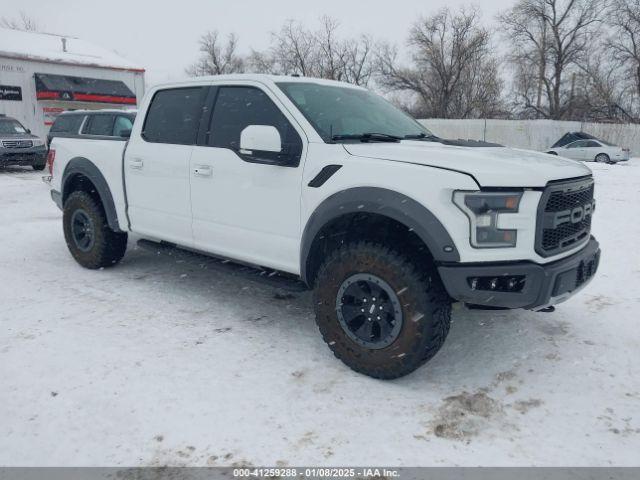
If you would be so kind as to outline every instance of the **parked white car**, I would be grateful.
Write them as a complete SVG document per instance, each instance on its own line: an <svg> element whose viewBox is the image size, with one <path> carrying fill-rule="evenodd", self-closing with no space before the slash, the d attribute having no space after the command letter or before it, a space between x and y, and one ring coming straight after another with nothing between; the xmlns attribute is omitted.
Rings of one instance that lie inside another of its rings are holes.
<svg viewBox="0 0 640 480"><path fill-rule="evenodd" d="M551 149L548 153L560 156L574 160L587 161L592 161L606 163L616 163L622 161L628 161L630 156L630 149L623 148L598 139L581 139L563 146Z"/></svg>
<svg viewBox="0 0 640 480"><path fill-rule="evenodd" d="M451 302L463 302L477 308L546 310L579 292L596 274L600 255L599 243L590 235L594 205L594 180L588 166L562 158L480 142L452 141L439 138L381 97L354 85L317 79L255 75L204 77L149 89L128 140L119 137L55 136L49 154L51 197L63 211L64 232L69 251L79 264L92 270L115 265L124 256L130 231L157 247L186 249L288 273L302 280L314 293L313 303L320 332L335 355L355 371L387 380L408 374L433 357L442 345L451 325Z"/></svg>

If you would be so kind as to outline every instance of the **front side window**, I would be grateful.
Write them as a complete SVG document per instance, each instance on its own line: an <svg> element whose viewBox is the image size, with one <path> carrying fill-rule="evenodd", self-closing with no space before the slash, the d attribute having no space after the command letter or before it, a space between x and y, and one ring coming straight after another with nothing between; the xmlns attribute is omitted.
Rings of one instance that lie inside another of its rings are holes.
<svg viewBox="0 0 640 480"><path fill-rule="evenodd" d="M122 116L118 116L115 121L113 129L113 136L120 137L126 131L130 132L132 130L133 124L132 120L128 117Z"/></svg>
<svg viewBox="0 0 640 480"><path fill-rule="evenodd" d="M88 122L85 128L83 133L88 135L105 136L111 136L113 131L114 117L113 115L106 115L102 114L100 115L94 115L89 117Z"/></svg>
<svg viewBox="0 0 640 480"><path fill-rule="evenodd" d="M202 87L192 87L161 90L155 93L145 120L142 135L147 142L174 144L195 145L204 102L203 94L206 90Z"/></svg>
<svg viewBox="0 0 640 480"><path fill-rule="evenodd" d="M325 142L330 142L338 137L371 134L380 134L403 138L432 136L432 133L411 117L378 95L366 90L353 88L302 82L284 82L277 85L284 92L316 130Z"/></svg>
<svg viewBox="0 0 640 480"><path fill-rule="evenodd" d="M280 134L285 152L301 144L300 137L288 120L273 101L260 89L253 87L220 87L211 120L209 140L209 145L214 147L227 148L237 151L240 149L240 137L243 130L250 125L263 125L275 127Z"/></svg>
<svg viewBox="0 0 640 480"><path fill-rule="evenodd" d="M586 142L583 140L579 141L577 141L570 144L565 148L571 149L578 148L582 148L584 147Z"/></svg>
<svg viewBox="0 0 640 480"><path fill-rule="evenodd" d="M22 134L27 133L27 129L23 126L17 121L12 119L0 119L0 134Z"/></svg>
<svg viewBox="0 0 640 480"><path fill-rule="evenodd" d="M73 115L62 115L57 118L52 126L50 130L51 133L70 133L77 134L82 124L84 117L83 115L75 114Z"/></svg>

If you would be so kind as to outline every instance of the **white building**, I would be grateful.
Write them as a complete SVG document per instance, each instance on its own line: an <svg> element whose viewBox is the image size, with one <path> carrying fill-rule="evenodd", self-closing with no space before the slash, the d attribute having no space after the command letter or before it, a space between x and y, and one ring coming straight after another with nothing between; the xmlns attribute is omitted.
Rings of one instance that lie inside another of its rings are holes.
<svg viewBox="0 0 640 480"><path fill-rule="evenodd" d="M0 28L0 113L16 118L36 135L45 136L56 115L65 110L113 108L135 108L144 93L144 70L113 52L80 39L49 34L18 31Z"/></svg>

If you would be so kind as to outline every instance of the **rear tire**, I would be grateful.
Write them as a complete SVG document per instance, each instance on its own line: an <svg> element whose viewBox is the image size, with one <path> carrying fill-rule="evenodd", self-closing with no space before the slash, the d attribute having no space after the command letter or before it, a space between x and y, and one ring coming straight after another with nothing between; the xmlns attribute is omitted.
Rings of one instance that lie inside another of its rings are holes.
<svg viewBox="0 0 640 480"><path fill-rule="evenodd" d="M355 371L378 379L394 379L411 373L434 356L441 348L449 331L451 314L451 302L433 265L424 265L418 269L404 256L384 246L365 242L360 242L343 246L331 254L320 268L314 292L316 321L323 338L338 359ZM365 292L363 300L348 292L350 288ZM392 312L381 320L376 314L377 310ZM366 322L373 322L373 327L368 327ZM354 312L349 323L350 311ZM390 318L389 324L383 323Z"/></svg>
<svg viewBox="0 0 640 480"><path fill-rule="evenodd" d="M76 261L82 266L89 269L98 269L112 266L118 263L123 257L126 251L128 236L125 232L115 232L109 227L102 205L84 191L76 191L69 196L64 205L63 214L63 224L65 239L70 252Z"/></svg>
<svg viewBox="0 0 640 480"><path fill-rule="evenodd" d="M596 154L595 161L597 163L608 163L608 164L612 163L609 156L606 154L602 153L597 155Z"/></svg>

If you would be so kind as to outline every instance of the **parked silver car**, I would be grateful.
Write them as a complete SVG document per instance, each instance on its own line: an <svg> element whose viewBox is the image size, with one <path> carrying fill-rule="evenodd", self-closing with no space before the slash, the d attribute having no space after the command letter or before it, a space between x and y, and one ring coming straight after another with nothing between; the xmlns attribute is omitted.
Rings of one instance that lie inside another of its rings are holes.
<svg viewBox="0 0 640 480"><path fill-rule="evenodd" d="M623 161L628 161L630 157L630 150L627 148L622 148L582 132L576 132L566 135L550 149L547 153L575 160L586 161L591 161L607 163L615 163Z"/></svg>

